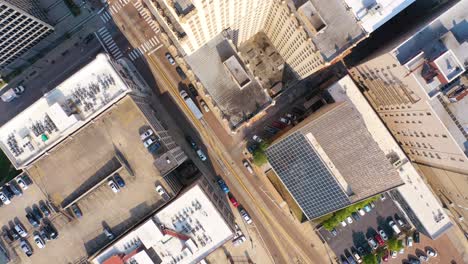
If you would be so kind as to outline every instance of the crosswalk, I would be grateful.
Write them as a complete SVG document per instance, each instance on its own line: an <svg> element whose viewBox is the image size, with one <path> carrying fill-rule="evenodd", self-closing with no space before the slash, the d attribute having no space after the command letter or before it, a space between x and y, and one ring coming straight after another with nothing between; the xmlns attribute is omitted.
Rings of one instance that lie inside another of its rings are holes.
<svg viewBox="0 0 468 264"><path fill-rule="evenodd" d="M156 22L152 19L150 14L149 13L142 5L139 1L133 3L134 6L140 14L145 20L154 32L157 33L160 31L159 27Z"/></svg>
<svg viewBox="0 0 468 264"><path fill-rule="evenodd" d="M107 10L104 10L101 14L100 16L101 20L105 23L110 22L108 21L112 20L112 17Z"/></svg>
<svg viewBox="0 0 468 264"><path fill-rule="evenodd" d="M109 9L112 15L113 14L117 14L120 10L121 9L131 1L131 0L116 0L111 4L109 4Z"/></svg>
<svg viewBox="0 0 468 264"><path fill-rule="evenodd" d="M136 48L131 52L128 54L131 60L133 61L138 58L144 55L144 53L148 53L149 54L157 50L162 47L162 45L159 40L156 36L155 36L141 44L138 48Z"/></svg>
<svg viewBox="0 0 468 264"><path fill-rule="evenodd" d="M97 33L105 46L106 50L117 60L124 56L123 55L121 51L117 45L116 44L108 30L107 31L106 27L101 27L97 32Z"/></svg>

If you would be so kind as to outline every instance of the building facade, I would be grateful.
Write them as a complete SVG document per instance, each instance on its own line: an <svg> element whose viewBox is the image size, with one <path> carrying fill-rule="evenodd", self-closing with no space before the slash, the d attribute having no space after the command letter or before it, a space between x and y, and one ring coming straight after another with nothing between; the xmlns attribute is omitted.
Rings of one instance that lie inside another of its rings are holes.
<svg viewBox="0 0 468 264"><path fill-rule="evenodd" d="M422 28L412 36L395 47L388 53L381 54L355 67L350 70L351 75L359 85L364 94L412 161L433 167L464 173L468 173L468 111L466 94L468 94L468 75L466 71L468 64L468 45L466 32L468 27L465 22L468 17L465 11L468 7L468 1L461 1Z"/></svg>
<svg viewBox="0 0 468 264"><path fill-rule="evenodd" d="M35 1L19 0L4 0L0 2L0 37L1 41L0 48L0 68L3 68L30 49L54 30L52 26L45 22L46 18L45 15Z"/></svg>
<svg viewBox="0 0 468 264"><path fill-rule="evenodd" d="M400 0L396 1L380 0L375 4L369 5L357 4L358 1L347 0L317 1L290 1L268 0L247 0L243 1L227 0L210 1L206 0L160 0L155 2L148 0L144 0L146 4L159 23L168 25L169 33L186 55L192 53L220 34L232 40L236 46L240 46L260 31L264 32L284 60L299 78L303 78L330 64L338 57L358 42L367 37L369 33L408 6L413 0ZM359 10L360 18L355 12Z"/></svg>

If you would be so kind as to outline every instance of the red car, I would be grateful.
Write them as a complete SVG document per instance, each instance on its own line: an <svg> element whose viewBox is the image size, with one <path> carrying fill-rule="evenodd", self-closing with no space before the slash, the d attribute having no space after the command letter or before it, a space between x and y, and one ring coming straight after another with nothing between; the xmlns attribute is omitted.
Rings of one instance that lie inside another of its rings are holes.
<svg viewBox="0 0 468 264"><path fill-rule="evenodd" d="M387 262L389 257L389 252L387 249L382 257L382 260L385 262Z"/></svg>
<svg viewBox="0 0 468 264"><path fill-rule="evenodd" d="M380 246L386 245L385 244L385 243L381 236L378 234L374 236L376 237L375 238L377 242L379 245Z"/></svg>
<svg viewBox="0 0 468 264"><path fill-rule="evenodd" d="M237 208L239 205L238 201L232 196L230 196L229 199L233 206Z"/></svg>

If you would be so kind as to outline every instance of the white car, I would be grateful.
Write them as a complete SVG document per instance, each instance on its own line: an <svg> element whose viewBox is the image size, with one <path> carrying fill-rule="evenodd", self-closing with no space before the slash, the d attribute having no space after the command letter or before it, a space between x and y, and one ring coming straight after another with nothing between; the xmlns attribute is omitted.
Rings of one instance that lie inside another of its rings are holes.
<svg viewBox="0 0 468 264"><path fill-rule="evenodd" d="M241 209L240 212L241 215L244 220L247 224L252 224L253 222L254 221L250 218L249 214L244 210L246 209Z"/></svg>
<svg viewBox="0 0 468 264"><path fill-rule="evenodd" d="M344 220L340 222L342 226L342 227L346 227L347 225L346 221Z"/></svg>
<svg viewBox="0 0 468 264"><path fill-rule="evenodd" d="M353 219L349 216L346 218L348 224L349 224L353 223Z"/></svg>
<svg viewBox="0 0 468 264"><path fill-rule="evenodd" d="M365 211L361 208L357 208L359 209L357 210L360 215L363 216L365 215Z"/></svg>
<svg viewBox="0 0 468 264"><path fill-rule="evenodd" d="M388 240L388 236L387 235L383 229L379 229L378 234L379 232L379 234L385 242L386 241Z"/></svg>
<svg viewBox="0 0 468 264"><path fill-rule="evenodd" d="M247 169L250 174L253 174L254 172L251 166L247 160L244 160L243 163L244 167Z"/></svg>
<svg viewBox="0 0 468 264"><path fill-rule="evenodd" d="M15 179L17 180L16 181L19 186L24 190L28 189L29 188L25 181L21 178L19 177Z"/></svg>
<svg viewBox="0 0 468 264"><path fill-rule="evenodd" d="M152 138L149 138L143 142L143 145L147 148L151 145L156 142L156 140Z"/></svg>
<svg viewBox="0 0 468 264"><path fill-rule="evenodd" d="M11 200L2 192L0 192L0 199L3 203L3 204L7 205L11 203Z"/></svg>
<svg viewBox="0 0 468 264"><path fill-rule="evenodd" d="M170 53L166 53L165 56L167 60L168 60L171 65L175 65L175 61L171 54Z"/></svg>
<svg viewBox="0 0 468 264"><path fill-rule="evenodd" d="M120 190L117 184L112 180L112 179L108 181L108 185L114 193L116 193L120 192Z"/></svg>
<svg viewBox="0 0 468 264"><path fill-rule="evenodd" d="M142 141L149 137L149 136L153 135L153 131L150 129L148 129L148 130L141 134L140 136Z"/></svg>
<svg viewBox="0 0 468 264"><path fill-rule="evenodd" d="M14 227L15 231L22 237L24 238L25 237L28 235L27 231L25 229L22 225L23 224L17 223Z"/></svg>
<svg viewBox="0 0 468 264"><path fill-rule="evenodd" d="M196 152L199 158L203 161L205 161L207 158L203 151L200 149L199 148Z"/></svg>
<svg viewBox="0 0 468 264"><path fill-rule="evenodd" d="M397 251L391 251L390 255L391 255L392 258L397 258Z"/></svg>
<svg viewBox="0 0 468 264"><path fill-rule="evenodd" d="M259 143L261 143L263 141L262 138L258 137L260 136L254 135L252 138L253 140Z"/></svg>
<svg viewBox="0 0 468 264"><path fill-rule="evenodd" d="M204 110L205 112L209 112L210 110L205 101L204 100L200 100L200 104Z"/></svg>
<svg viewBox="0 0 468 264"><path fill-rule="evenodd" d="M157 185L155 189L158 193L161 197L162 196L166 194L165 190L164 189L161 185Z"/></svg>
<svg viewBox="0 0 468 264"><path fill-rule="evenodd" d="M413 245L413 237L412 236L408 236L407 239L406 243L407 241L407 247L412 247Z"/></svg>
<svg viewBox="0 0 468 264"><path fill-rule="evenodd" d="M39 249L41 249L45 247L45 241L37 234L35 234L33 238L34 240L34 241Z"/></svg>
<svg viewBox="0 0 468 264"><path fill-rule="evenodd" d="M437 253L435 250L429 248L426 250L426 254L431 257L437 257L438 254Z"/></svg>

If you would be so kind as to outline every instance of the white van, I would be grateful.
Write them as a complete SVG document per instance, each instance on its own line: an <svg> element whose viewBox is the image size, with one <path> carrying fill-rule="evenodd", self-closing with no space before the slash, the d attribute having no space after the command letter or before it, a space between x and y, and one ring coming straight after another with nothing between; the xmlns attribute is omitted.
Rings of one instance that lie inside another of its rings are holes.
<svg viewBox="0 0 468 264"><path fill-rule="evenodd" d="M396 235L398 235L402 232L401 231L398 227L393 220L390 220L389 222L390 228L391 226Z"/></svg>

